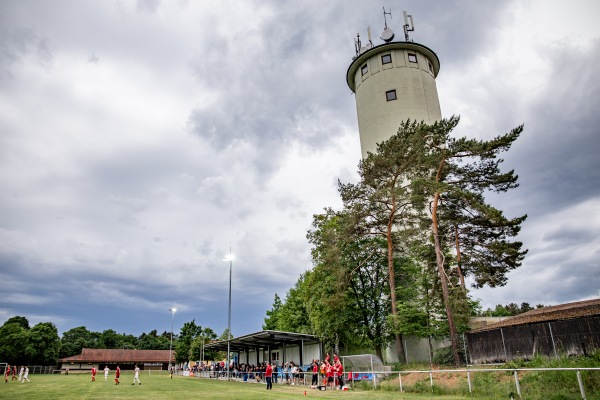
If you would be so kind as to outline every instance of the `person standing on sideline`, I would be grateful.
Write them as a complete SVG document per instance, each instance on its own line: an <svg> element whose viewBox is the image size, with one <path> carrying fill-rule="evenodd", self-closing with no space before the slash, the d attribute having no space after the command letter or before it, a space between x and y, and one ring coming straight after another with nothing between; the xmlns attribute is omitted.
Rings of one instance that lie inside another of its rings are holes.
<svg viewBox="0 0 600 400"><path fill-rule="evenodd" d="M297 378L298 374L298 368L292 361L291 364L292 365L290 373L291 377L291 381L292 381L291 385L295 385L296 383Z"/></svg>
<svg viewBox="0 0 600 400"><path fill-rule="evenodd" d="M278 372L279 374L278 368L276 363L273 363L273 383L277 384L278 382Z"/></svg>
<svg viewBox="0 0 600 400"><path fill-rule="evenodd" d="M29 383L31 381L28 379L29 369L27 365L25 368L25 369L22 382L23 384L26 379Z"/></svg>
<svg viewBox="0 0 600 400"><path fill-rule="evenodd" d="M104 372L105 382L107 381L110 369L109 368L107 364L104 369Z"/></svg>
<svg viewBox="0 0 600 400"><path fill-rule="evenodd" d="M118 385L120 384L119 380L120 376L120 369L118 365L116 366L115 375L115 384Z"/></svg>
<svg viewBox="0 0 600 400"><path fill-rule="evenodd" d="M326 362L326 366L327 386L332 388L330 389L333 390L334 386L334 371L333 367L330 363Z"/></svg>
<svg viewBox="0 0 600 400"><path fill-rule="evenodd" d="M18 377L18 381L21 382L23 378L24 371L24 367L22 366L21 366Z"/></svg>
<svg viewBox="0 0 600 400"><path fill-rule="evenodd" d="M286 362L283 367L283 374L282 379L284 379L286 384L290 384L289 378L289 374L290 370L289 362Z"/></svg>
<svg viewBox="0 0 600 400"><path fill-rule="evenodd" d="M324 361L320 363L320 373L322 381L325 387L326 383L326 365Z"/></svg>
<svg viewBox="0 0 600 400"><path fill-rule="evenodd" d="M92 382L95 382L95 377L97 373L97 369L94 367L93 366L91 370L92 378Z"/></svg>
<svg viewBox="0 0 600 400"><path fill-rule="evenodd" d="M170 371L170 379L172 379L174 370L174 367L171 367L169 373Z"/></svg>
<svg viewBox="0 0 600 400"><path fill-rule="evenodd" d="M135 366L134 373L134 380L132 384L133 385L135 385L136 380L140 386L141 384L141 382L139 378L140 369L139 368L136 364Z"/></svg>
<svg viewBox="0 0 600 400"><path fill-rule="evenodd" d="M313 359L312 366L312 377L311 386L316 387L318 384L318 378L319 368L318 361L315 359Z"/></svg>
<svg viewBox="0 0 600 400"><path fill-rule="evenodd" d="M272 366L270 362L267 362L266 368L265 371L266 385L267 385L266 389L268 390L272 390L272 378L273 370Z"/></svg>
<svg viewBox="0 0 600 400"><path fill-rule="evenodd" d="M337 377L337 382L339 386L338 390L342 390L344 385L343 375L344 371L343 365L341 363L339 359L335 363L334 367Z"/></svg>

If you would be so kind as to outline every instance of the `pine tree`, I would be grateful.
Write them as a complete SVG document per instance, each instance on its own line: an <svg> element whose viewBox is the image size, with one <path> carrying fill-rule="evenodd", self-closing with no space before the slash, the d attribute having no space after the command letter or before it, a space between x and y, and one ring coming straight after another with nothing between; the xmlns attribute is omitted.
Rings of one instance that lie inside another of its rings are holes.
<svg viewBox="0 0 600 400"><path fill-rule="evenodd" d="M459 364L457 329L453 315L445 258L449 245L456 245L459 270L473 275L477 286L488 284L492 287L506 283L506 272L520 266L526 252L522 251L520 242L510 242L509 238L517 234L526 216L509 220L503 217L502 212L486 203L484 195L488 192L502 193L517 187L517 176L513 171L501 172L500 165L503 160L497 157L501 152L508 151L523 129L521 125L508 133L486 141L451 137L451 133L460 120L456 116L425 128L428 132L428 168L431 172L427 178L413 180L415 191L421 191L431 202L431 224L436 256L436 262L447 316L455 363ZM454 227L454 233L450 241L444 232L451 232Z"/></svg>
<svg viewBox="0 0 600 400"><path fill-rule="evenodd" d="M425 125L407 121L399 127L396 135L377 145L377 153L368 153L368 157L359 163L359 174L362 180L357 184L339 184L339 190L345 208L368 224L368 230L371 235L385 238L387 246L387 258L392 320L397 318L398 310L396 275L394 258L398 255L407 253L407 247L402 247L417 227L417 217L422 205L415 202L411 185L412 178L423 172L427 165L427 155L425 146L428 132ZM398 331L395 336L397 356L401 360L406 360L401 335Z"/></svg>

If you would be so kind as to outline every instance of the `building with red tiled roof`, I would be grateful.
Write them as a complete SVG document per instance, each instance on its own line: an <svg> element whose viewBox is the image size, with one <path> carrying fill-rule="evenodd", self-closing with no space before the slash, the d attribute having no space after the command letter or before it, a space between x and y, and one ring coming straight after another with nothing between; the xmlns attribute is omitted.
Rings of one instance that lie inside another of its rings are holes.
<svg viewBox="0 0 600 400"><path fill-rule="evenodd" d="M95 367L100 370L107 366L113 371L118 364L121 369L127 370L132 369L136 365L143 370L168 370L170 350L142 350L120 349L97 349L83 348L81 354L60 359L62 365L60 370L64 371L68 368L69 372L84 371L88 371ZM171 360L171 365L175 364L175 353L172 351Z"/></svg>
<svg viewBox="0 0 600 400"><path fill-rule="evenodd" d="M539 355L557 357L561 355L588 355L600 348L600 299L588 300L540 308L476 329L467 334L468 340L469 360L474 364L509 361L515 359L530 359Z"/></svg>

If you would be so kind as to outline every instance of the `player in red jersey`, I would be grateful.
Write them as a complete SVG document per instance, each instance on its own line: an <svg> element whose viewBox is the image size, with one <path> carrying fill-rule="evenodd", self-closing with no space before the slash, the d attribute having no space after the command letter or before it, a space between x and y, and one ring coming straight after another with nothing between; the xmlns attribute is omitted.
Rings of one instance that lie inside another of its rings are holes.
<svg viewBox="0 0 600 400"><path fill-rule="evenodd" d="M92 378L92 382L95 382L95 378L97 371L98 370L94 367L92 367L91 372Z"/></svg>
<svg viewBox="0 0 600 400"><path fill-rule="evenodd" d="M266 385L267 385L266 389L268 390L272 390L272 380L273 370L272 366L270 362L267 362L266 368L265 371Z"/></svg>
<svg viewBox="0 0 600 400"><path fill-rule="evenodd" d="M344 369L339 359L338 359L334 365L335 372L337 377L337 382L339 386L339 387L338 391L342 389L344 385L343 376Z"/></svg>
<svg viewBox="0 0 600 400"><path fill-rule="evenodd" d="M120 369L118 365L116 366L115 375L115 383L116 385L120 384L119 380L120 374Z"/></svg>
<svg viewBox="0 0 600 400"><path fill-rule="evenodd" d="M333 366L329 363L327 361L326 365L327 385L328 387L329 385L333 391L334 385L334 377L335 375Z"/></svg>
<svg viewBox="0 0 600 400"><path fill-rule="evenodd" d="M315 359L313 359L312 366L312 378L311 385L312 387L316 387L318 385L318 381L319 365L317 360Z"/></svg>

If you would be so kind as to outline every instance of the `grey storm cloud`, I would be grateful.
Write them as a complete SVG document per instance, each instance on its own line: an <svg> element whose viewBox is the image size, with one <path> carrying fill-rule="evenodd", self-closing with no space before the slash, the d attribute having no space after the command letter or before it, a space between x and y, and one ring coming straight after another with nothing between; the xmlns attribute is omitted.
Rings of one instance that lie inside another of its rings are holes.
<svg viewBox="0 0 600 400"><path fill-rule="evenodd" d="M393 13L387 24L402 38L403 9L413 15L416 29L410 38L436 51L442 63L437 85L444 115L461 114L460 134L490 138L524 122L526 130L505 158L504 167L519 174L521 186L510 194L489 197L509 216L530 215L519 238L530 251L522 267L510 273L506 287L473 291L486 307L508 302L557 303L598 296L598 230L598 100L599 82L593 66L598 65L600 32L590 16L598 14L596 2L578 0L569 5L570 19L563 19L563 4L557 1L394 2L316 1L205 2L144 0L44 2L27 0L0 3L0 252L0 291L4 294L0 319L22 314L33 322L54 321L61 332L77 326L136 334L170 328L170 308L176 305L175 328L192 319L221 333L225 326L227 312L228 264L222 260L231 247L234 254L232 288L234 335L259 330L276 292L281 298L303 272L311 268L310 247L305 237L314 213L340 205L336 181L355 181L360 154L354 97L344 81L358 32L364 40L369 25L375 42L384 26L382 6ZM69 301L75 288L88 294L76 302Z"/></svg>
<svg viewBox="0 0 600 400"><path fill-rule="evenodd" d="M515 168L520 177L522 199L530 204L535 204L537 212L549 212L579 202L599 197L600 193L600 171L598 167L598 154L596 149L600 148L600 115L597 111L600 107L600 82L597 78L594 66L600 61L600 41L596 40L589 50L579 50L562 47L548 49L548 62L552 69L547 83L532 106L525 122L525 132L513 151L506 158L508 164Z"/></svg>
<svg viewBox="0 0 600 400"><path fill-rule="evenodd" d="M15 26L0 14L0 80L7 79L13 77L13 69L18 68L23 62L23 58L31 56L42 67L47 68L51 65L52 59L52 53L46 38L39 37L33 29L26 27L21 27Z"/></svg>

